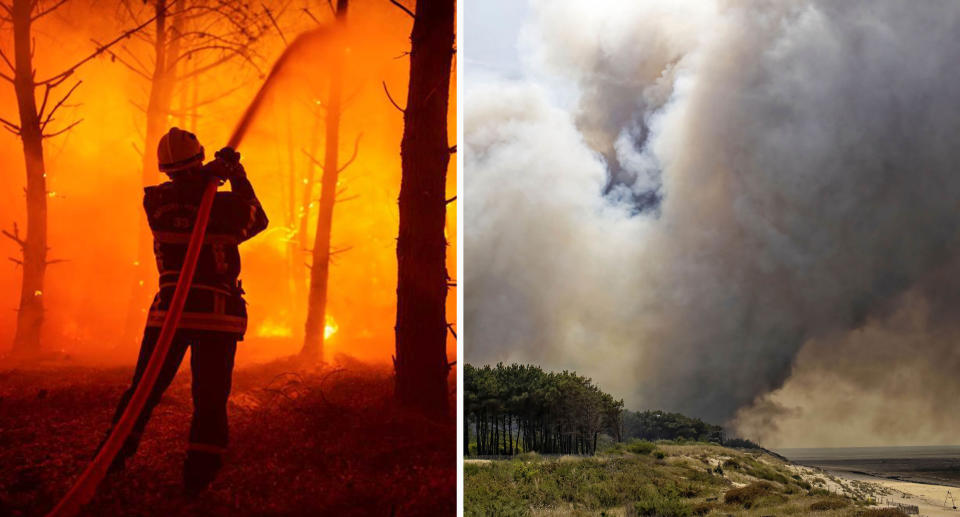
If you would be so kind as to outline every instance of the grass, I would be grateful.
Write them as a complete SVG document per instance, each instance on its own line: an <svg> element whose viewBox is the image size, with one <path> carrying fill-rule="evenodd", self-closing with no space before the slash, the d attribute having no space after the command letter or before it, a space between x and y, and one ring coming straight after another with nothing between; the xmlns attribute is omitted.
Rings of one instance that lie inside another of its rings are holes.
<svg viewBox="0 0 960 517"><path fill-rule="evenodd" d="M396 409L392 397L392 377L388 368L352 363L335 374L331 369L294 375L290 364L277 363L237 370L229 408L231 443L223 472L209 491L192 500L183 495L180 478L191 413L189 373L185 367L154 412L139 451L121 474L107 478L82 515L408 515L455 514L456 490L455 423L436 423ZM0 499L0 515L44 515L67 490L85 466L106 429L114 407L129 380L130 369L62 368L48 371L0 370Z"/></svg>
<svg viewBox="0 0 960 517"><path fill-rule="evenodd" d="M464 468L464 513L468 516L504 515L523 516L580 515L585 516L648 516L681 517L711 515L761 516L774 515L858 516L867 511L865 500L825 494L780 459L759 451L736 450L703 443L632 442L624 444L615 444L599 455L591 457L552 457L529 454L511 459L487 461L466 461Z"/></svg>

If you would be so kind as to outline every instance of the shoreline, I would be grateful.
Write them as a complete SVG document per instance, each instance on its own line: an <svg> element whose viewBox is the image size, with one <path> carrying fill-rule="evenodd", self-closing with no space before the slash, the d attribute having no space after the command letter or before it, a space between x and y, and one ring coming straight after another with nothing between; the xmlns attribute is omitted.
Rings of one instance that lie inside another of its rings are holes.
<svg viewBox="0 0 960 517"><path fill-rule="evenodd" d="M898 478L851 470L825 468L808 465L800 465L806 468L814 468L835 479L845 481L850 484L869 483L881 488L877 506L884 507L903 505L916 505L919 510L919 515L933 517L960 515L960 510L951 507L952 503L960 506L960 488L954 485L940 483L927 479L917 480ZM844 491L848 490L841 481L839 485L839 490ZM956 498L956 502L951 503L948 494ZM946 498L947 506L943 506Z"/></svg>

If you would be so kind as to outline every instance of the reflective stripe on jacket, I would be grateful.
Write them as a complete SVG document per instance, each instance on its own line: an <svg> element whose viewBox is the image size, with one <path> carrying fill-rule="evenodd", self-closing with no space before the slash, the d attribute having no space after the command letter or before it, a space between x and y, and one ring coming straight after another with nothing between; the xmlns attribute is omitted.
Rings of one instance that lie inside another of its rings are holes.
<svg viewBox="0 0 960 517"><path fill-rule="evenodd" d="M249 182L244 177L231 180L232 192L218 192L215 198L206 234L179 328L227 332L237 334L241 340L246 328L246 311L242 288L238 279L241 268L238 245L266 228L268 220ZM146 188L143 203L154 240L154 251L159 274L159 288L149 312L147 327L161 327L177 283L203 190L203 178L197 177L172 181Z"/></svg>

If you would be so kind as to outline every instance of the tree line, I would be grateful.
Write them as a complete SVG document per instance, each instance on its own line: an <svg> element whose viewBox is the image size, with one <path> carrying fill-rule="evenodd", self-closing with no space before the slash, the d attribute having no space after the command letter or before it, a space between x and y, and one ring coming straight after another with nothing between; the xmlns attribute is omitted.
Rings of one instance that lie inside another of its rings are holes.
<svg viewBox="0 0 960 517"><path fill-rule="evenodd" d="M663 440L688 440L719 443L723 443L725 437L723 427L707 423L699 419L688 417L682 414L647 410L649 411L625 411L623 415L623 434L625 439L641 439L650 441Z"/></svg>
<svg viewBox="0 0 960 517"><path fill-rule="evenodd" d="M528 451L557 454L593 454L596 450L598 438L601 433L608 434L620 440L623 402L602 391L589 379L568 371L557 373L543 371L539 366L498 363L495 367L488 366L476 367L468 364L464 365L464 378L465 444L470 444L470 433L474 435L475 445L467 454L488 455L510 455Z"/></svg>
<svg viewBox="0 0 960 517"><path fill-rule="evenodd" d="M605 434L617 441L637 439L650 441L665 440L682 440L711 442L730 447L759 448L759 444L740 438L727 438L722 427L680 414L657 410L631 411L623 409L624 403L599 389L592 381L573 372L546 372L537 366L499 363L493 367L486 365L478 368L467 363L464 367L464 442L466 455L510 455L526 452L554 454L595 454L600 434Z"/></svg>

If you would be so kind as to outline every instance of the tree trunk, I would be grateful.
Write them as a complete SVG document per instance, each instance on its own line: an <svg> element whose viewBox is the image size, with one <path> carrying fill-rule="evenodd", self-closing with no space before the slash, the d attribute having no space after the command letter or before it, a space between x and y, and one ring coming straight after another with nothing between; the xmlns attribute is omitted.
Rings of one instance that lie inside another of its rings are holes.
<svg viewBox="0 0 960 517"><path fill-rule="evenodd" d="M26 168L27 235L19 242L22 253L22 275L21 294L12 354L19 356L33 356L39 352L41 331L44 318L44 280L47 263L47 202L46 179L42 141L43 137L35 99L31 49L31 15L34 4L32 0L14 0L12 6L15 64L14 86L17 99L20 122L20 131Z"/></svg>
<svg viewBox="0 0 960 517"><path fill-rule="evenodd" d="M416 6L416 15L411 36L410 77L401 148L402 174L399 202L399 232L397 244L398 272L396 335L396 395L401 405L437 416L448 416L447 378L449 369L445 347L447 328L445 309L448 279L445 263L446 239L444 233L446 214L445 185L450 154L447 133L447 119L451 64L453 52L455 0L419 0Z"/></svg>
<svg viewBox="0 0 960 517"><path fill-rule="evenodd" d="M157 144L167 129L176 77L176 61L179 56L180 37L176 37L182 29L183 16L174 16L171 30L173 37L168 42L168 0L158 0L155 5L155 41L154 45L155 61L146 113L145 135L142 159L142 183L144 187L156 184L161 180L157 159ZM154 277L152 253L152 235L144 217L139 217L136 256L134 263L135 277L128 306L124 337L127 342L139 343L139 335L145 320L144 313L155 288L153 284L147 280Z"/></svg>
<svg viewBox="0 0 960 517"><path fill-rule="evenodd" d="M306 250L310 217L312 212L315 163L309 159L304 177L301 201L301 206L298 212L298 228L296 241L298 245L297 254L297 259L294 265L294 274L296 279L298 296L308 291L308 279L305 273L304 262L301 254ZM315 117L314 123L311 132L309 147L311 157L315 155L318 144L320 128L320 117Z"/></svg>
<svg viewBox="0 0 960 517"><path fill-rule="evenodd" d="M325 115L325 148L317 226L313 245L307 315L305 327L304 341L300 354L302 359L313 362L323 361L326 320L326 311L329 277L330 239L339 167L339 128L341 112L343 57L339 55L332 65L330 90ZM348 0L337 0L336 23L345 25L348 12Z"/></svg>

